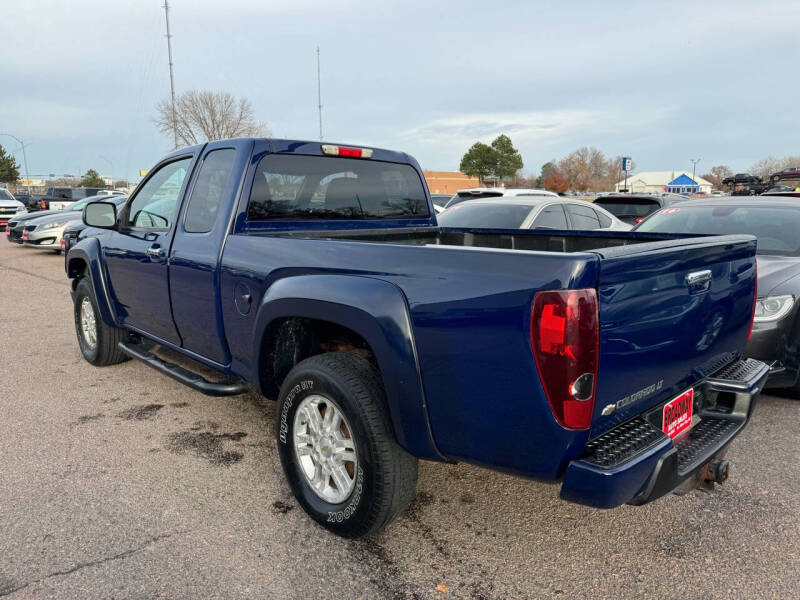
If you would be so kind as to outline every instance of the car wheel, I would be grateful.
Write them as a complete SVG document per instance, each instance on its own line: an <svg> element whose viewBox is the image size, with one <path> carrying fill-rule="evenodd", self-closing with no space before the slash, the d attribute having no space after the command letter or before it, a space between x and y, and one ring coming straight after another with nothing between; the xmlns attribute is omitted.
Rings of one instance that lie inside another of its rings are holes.
<svg viewBox="0 0 800 600"><path fill-rule="evenodd" d="M283 384L279 395L277 428L278 446L282 466L295 497L311 518L337 535L353 538L374 532L384 527L408 506L414 495L417 477L417 460L402 449L396 441L389 416L383 386L378 370L366 359L353 353L337 352L314 356L299 363L291 370Z"/></svg>
<svg viewBox="0 0 800 600"><path fill-rule="evenodd" d="M124 329L109 326L100 318L93 292L91 281L86 278L82 278L76 287L74 298L74 319L79 346L84 357L88 362L96 366L104 366L125 362L128 358L118 347L118 343L126 338L126 333Z"/></svg>

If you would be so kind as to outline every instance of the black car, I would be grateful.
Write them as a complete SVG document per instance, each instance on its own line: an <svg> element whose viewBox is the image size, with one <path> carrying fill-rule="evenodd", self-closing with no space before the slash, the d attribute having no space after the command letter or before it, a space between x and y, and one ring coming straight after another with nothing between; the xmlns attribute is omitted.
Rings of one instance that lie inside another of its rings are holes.
<svg viewBox="0 0 800 600"><path fill-rule="evenodd" d="M38 210L49 210L51 201L76 201L96 195L105 188L79 187L50 187L45 195L40 198L38 202Z"/></svg>
<svg viewBox="0 0 800 600"><path fill-rule="evenodd" d="M88 227L81 221L77 221L75 224L67 226L63 232L61 246L65 256L70 247L78 241L80 233ZM100 200L114 203L119 208L127 200L127 196L113 195L115 196L101 197L94 198L93 201Z"/></svg>
<svg viewBox="0 0 800 600"><path fill-rule="evenodd" d="M710 200L698 200L675 205L669 210L654 215L636 227L635 231L692 234L752 234L758 238L757 262L758 291L753 328L747 351L748 356L761 360L771 365L770 377L766 387L787 388L794 397L800 397L800 225L800 202L792 198L761 196L756 198L726 197ZM736 276L733 271L713 276Z"/></svg>
<svg viewBox="0 0 800 600"><path fill-rule="evenodd" d="M622 221L632 225L640 223L651 214L676 202L687 200L688 198L675 195L621 194L614 194L606 196L598 197L593 203L602 207Z"/></svg>

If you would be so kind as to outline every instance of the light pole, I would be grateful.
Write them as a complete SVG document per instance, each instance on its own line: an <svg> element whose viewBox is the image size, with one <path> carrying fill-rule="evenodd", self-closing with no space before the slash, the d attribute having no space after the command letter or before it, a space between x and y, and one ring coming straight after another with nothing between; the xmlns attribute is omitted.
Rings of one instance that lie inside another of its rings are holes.
<svg viewBox="0 0 800 600"><path fill-rule="evenodd" d="M690 159L690 160L693 164L693 172L692 179L695 184L696 184L695 176L696 170L696 164L700 162L701 158L696 158L698 159Z"/></svg>
<svg viewBox="0 0 800 600"><path fill-rule="evenodd" d="M114 186L114 176L113 178L114 167L113 163L111 160L104 156L100 155L100 158L105 161L108 162L111 168L111 187L113 190Z"/></svg>
<svg viewBox="0 0 800 600"><path fill-rule="evenodd" d="M6 133L0 133L0 135L4 135L12 138L18 142L22 146L24 164L26 175L26 179L29 196L30 194L30 178L29 174L26 154L25 147L25 143L14 135Z"/></svg>

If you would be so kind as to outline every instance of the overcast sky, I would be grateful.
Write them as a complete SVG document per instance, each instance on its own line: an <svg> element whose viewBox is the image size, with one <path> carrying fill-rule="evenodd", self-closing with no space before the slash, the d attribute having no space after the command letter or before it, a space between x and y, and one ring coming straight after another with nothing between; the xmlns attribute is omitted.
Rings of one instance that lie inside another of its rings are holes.
<svg viewBox="0 0 800 600"><path fill-rule="evenodd" d="M427 169L456 170L463 152L476 140L489 141L504 132L521 151L527 173L537 173L543 163L585 145L595 145L609 155L631 154L640 170L692 169L689 159L700 157L699 173L718 163L743 171L760 158L800 153L799 1L595 2L484 1L170 0L176 90L200 89L223 90L252 100L258 120L266 122L275 137L318 139L315 46L321 46L324 138L328 140L366 144L407 151ZM156 102L170 93L162 0L3 1L0 16L3 56L0 62L0 132L13 134L26 142L30 174L80 174L89 168L133 178L171 149L171 140L158 132L152 121ZM23 161L17 142L0 136L0 143Z"/></svg>

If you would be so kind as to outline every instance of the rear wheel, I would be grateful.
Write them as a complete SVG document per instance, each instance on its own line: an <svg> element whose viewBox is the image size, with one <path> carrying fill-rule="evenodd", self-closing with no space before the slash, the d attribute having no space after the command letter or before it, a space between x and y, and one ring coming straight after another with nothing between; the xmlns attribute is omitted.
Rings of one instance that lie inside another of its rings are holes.
<svg viewBox="0 0 800 600"><path fill-rule="evenodd" d="M279 418L277 424L278 447L283 468L295 497L310 517L339 536L354 538L374 532L384 527L408 506L414 495L417 476L417 460L402 449L395 439L389 417L382 383L377 369L365 358L351 353L339 352L314 356L297 364L285 379L279 398Z"/></svg>
<svg viewBox="0 0 800 600"><path fill-rule="evenodd" d="M95 300L91 283L88 279L82 278L76 287L74 298L74 319L79 346L84 357L88 362L96 366L105 366L119 363L128 360L127 356L119 350L118 343L126 338L126 333L124 329L107 326L100 317Z"/></svg>

